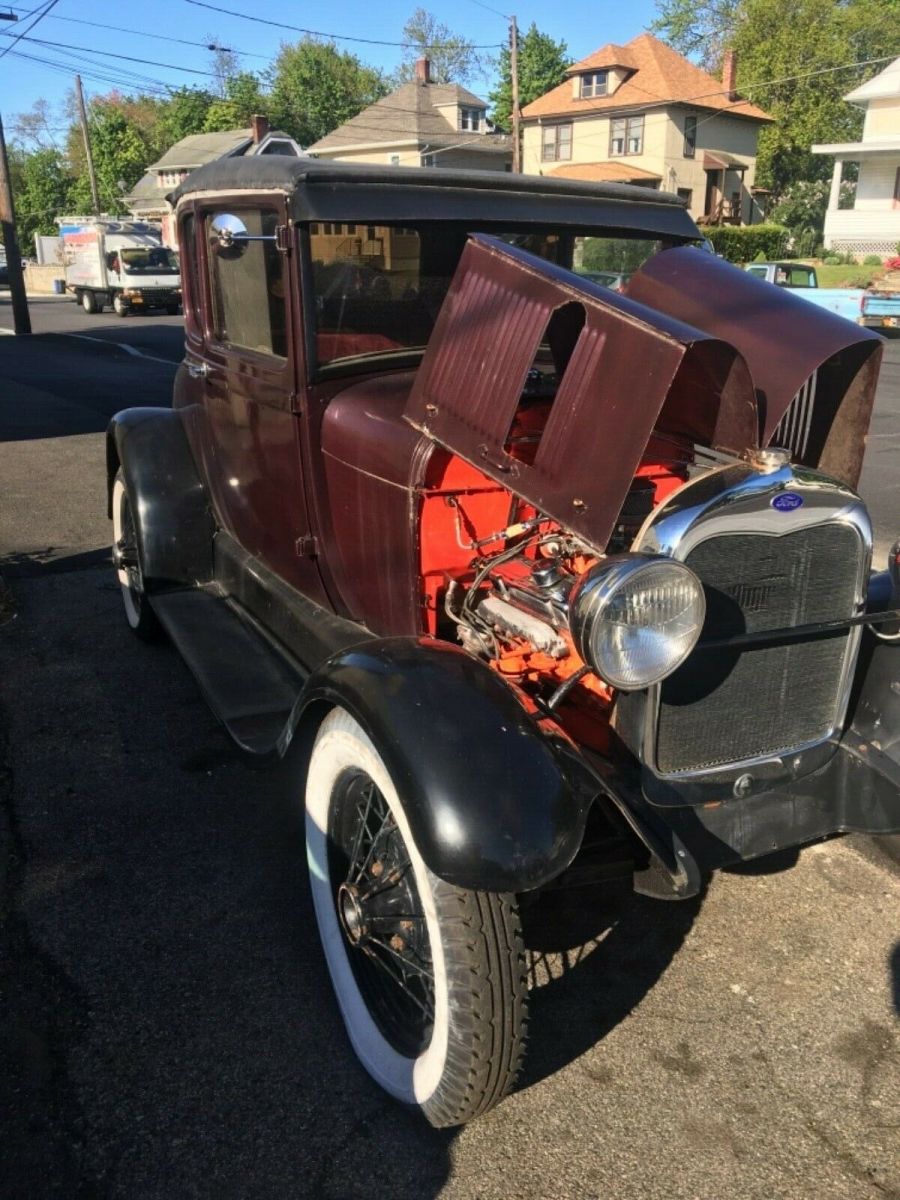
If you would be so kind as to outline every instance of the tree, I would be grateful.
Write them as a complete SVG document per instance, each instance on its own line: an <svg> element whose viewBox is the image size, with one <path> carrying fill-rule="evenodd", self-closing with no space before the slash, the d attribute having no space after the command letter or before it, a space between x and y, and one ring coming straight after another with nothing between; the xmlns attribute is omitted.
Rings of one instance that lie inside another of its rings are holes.
<svg viewBox="0 0 900 1200"><path fill-rule="evenodd" d="M210 107L216 101L216 97L205 89L182 87L172 92L167 100L161 103L155 138L155 157L160 157L168 148L185 137L203 131Z"/></svg>
<svg viewBox="0 0 900 1200"><path fill-rule="evenodd" d="M240 73L240 64L238 55L235 51L219 46L213 36L207 35L211 57L212 70L215 77L215 90L220 97L227 97L228 82Z"/></svg>
<svg viewBox="0 0 900 1200"><path fill-rule="evenodd" d="M10 153L10 173L15 200L19 243L23 254L32 254L34 233L52 235L57 232L56 219L66 209L70 182L60 151L52 148L42 148L30 152L13 148Z"/></svg>
<svg viewBox="0 0 900 1200"><path fill-rule="evenodd" d="M484 73L490 62L478 54L471 41L453 32L433 15L422 8L416 8L403 27L402 39L407 45L400 65L396 73L396 81L400 84L408 82L415 77L415 62L422 57L429 58L431 79L435 83L466 83L475 75Z"/></svg>
<svg viewBox="0 0 900 1200"><path fill-rule="evenodd" d="M58 148L58 142L55 134L59 126L48 102L44 99L38 99L27 112L18 113L13 116L10 125L12 139L28 150Z"/></svg>
<svg viewBox="0 0 900 1200"><path fill-rule="evenodd" d="M270 72L268 104L272 121L307 147L357 114L370 104L386 95L389 89L381 72L364 64L352 53L339 50L335 44L306 37L292 45L283 44Z"/></svg>
<svg viewBox="0 0 900 1200"><path fill-rule="evenodd" d="M569 63L566 42L557 42L537 29L533 22L525 34L520 40L518 50L520 107L526 105L560 84L564 79ZM500 54L498 84L490 94L493 119L498 126L507 131L511 130L512 89L510 51L508 47L503 47Z"/></svg>
<svg viewBox="0 0 900 1200"><path fill-rule="evenodd" d="M782 0L658 0L660 14L655 27L682 53L703 47L703 62L713 66L727 46L737 51L737 89L776 119L760 131L756 180L780 196L794 182L829 178L832 160L811 153L811 144L856 140L861 132L862 111L844 101L843 95L883 69L885 62L866 66L868 60L900 56L900 0L794 0L788 5Z"/></svg>
<svg viewBox="0 0 900 1200"><path fill-rule="evenodd" d="M114 213L124 213L123 197L143 175L153 156L148 137L136 122L125 115L116 97L109 98L95 98L91 103L88 121L94 164L101 204L104 210ZM90 211L91 193L80 129L76 125L69 133L69 157L74 176L69 197L69 206L78 211Z"/></svg>
<svg viewBox="0 0 900 1200"><path fill-rule="evenodd" d="M267 102L261 90L259 78L249 72L241 72L226 79L224 98L213 101L207 111L203 126L204 132L215 132L248 127L252 115L266 112Z"/></svg>
<svg viewBox="0 0 900 1200"><path fill-rule="evenodd" d="M657 0L658 15L651 25L651 30L682 54L689 57L698 57L705 70L717 71L721 63L724 50L728 48L740 22L743 0Z"/></svg>

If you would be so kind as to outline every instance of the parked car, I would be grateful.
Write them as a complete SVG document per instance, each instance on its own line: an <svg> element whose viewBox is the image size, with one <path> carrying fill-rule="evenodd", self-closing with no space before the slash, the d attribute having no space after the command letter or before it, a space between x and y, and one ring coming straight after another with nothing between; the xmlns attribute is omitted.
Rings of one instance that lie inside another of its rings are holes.
<svg viewBox="0 0 900 1200"><path fill-rule="evenodd" d="M261 762L287 757L296 769L314 908L337 1001L357 1056L380 1086L442 1127L482 1114L510 1091L523 1058L527 994L518 898L624 872L640 893L667 900L696 896L712 869L849 830L883 833L900 829L900 650L880 631L900 616L896 571L871 575L872 527L856 487L883 342L695 248L699 233L679 200L653 191L526 177L275 159L227 160L194 171L174 194L184 275L186 342L171 409L129 408L112 419L106 448L114 559L128 624L141 639L167 631L232 739ZM622 296L572 272L583 239L628 235L647 258ZM329 264L342 222L372 229L358 279L385 279L377 295Z"/></svg>
<svg viewBox="0 0 900 1200"><path fill-rule="evenodd" d="M754 276L781 287L803 289L801 293L805 299L858 324L873 328L900 328L900 293L863 288L820 288L815 266L796 262L754 262L746 265L745 269Z"/></svg>

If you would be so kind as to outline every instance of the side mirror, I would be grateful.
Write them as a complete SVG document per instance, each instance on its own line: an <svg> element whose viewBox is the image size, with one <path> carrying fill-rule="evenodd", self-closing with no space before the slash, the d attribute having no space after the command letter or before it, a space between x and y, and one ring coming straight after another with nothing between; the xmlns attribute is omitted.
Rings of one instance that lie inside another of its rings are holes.
<svg viewBox="0 0 900 1200"><path fill-rule="evenodd" d="M246 250L249 242L276 242L276 235L250 235L242 219L234 214L218 213L213 216L209 224L209 238L211 249L216 253L224 257L233 258L240 257Z"/></svg>

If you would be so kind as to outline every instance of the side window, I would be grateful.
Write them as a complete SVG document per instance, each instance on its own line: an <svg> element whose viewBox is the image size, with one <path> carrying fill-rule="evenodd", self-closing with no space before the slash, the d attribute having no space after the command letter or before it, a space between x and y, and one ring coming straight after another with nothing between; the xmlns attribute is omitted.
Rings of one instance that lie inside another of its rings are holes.
<svg viewBox="0 0 900 1200"><path fill-rule="evenodd" d="M200 292L196 240L195 217L190 212L182 222L179 244L185 319L189 331L199 336L201 328L200 309Z"/></svg>
<svg viewBox="0 0 900 1200"><path fill-rule="evenodd" d="M279 217L273 210L240 210L236 214L244 224L248 237L267 240L250 240L226 249L210 244L208 256L215 340L230 348L249 350L282 358L286 357L286 335L284 257L277 250L274 239Z"/></svg>

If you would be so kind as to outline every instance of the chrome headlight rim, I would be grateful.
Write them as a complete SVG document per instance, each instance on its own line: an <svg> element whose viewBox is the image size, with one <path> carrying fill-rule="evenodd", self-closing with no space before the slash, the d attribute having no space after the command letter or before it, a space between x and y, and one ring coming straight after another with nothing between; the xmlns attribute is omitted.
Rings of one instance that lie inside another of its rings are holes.
<svg viewBox="0 0 900 1200"><path fill-rule="evenodd" d="M569 596L569 624L576 650L585 663L608 685L620 691L640 691L660 683L676 671L692 653L700 637L706 614L706 601L702 583L696 574L682 562L667 555L656 555L631 552L607 557L592 567L576 582ZM593 635L609 610L612 600L625 588L634 586L637 576L650 573L661 566L681 576L694 592L693 600L698 609L694 634L678 653L672 655L662 667L641 677L639 682L625 679L606 662L598 661Z"/></svg>

